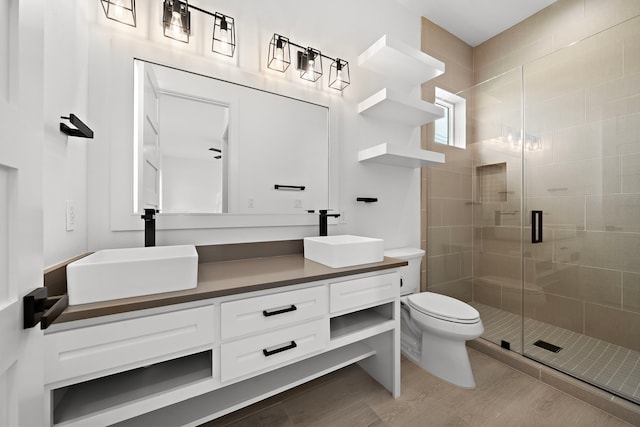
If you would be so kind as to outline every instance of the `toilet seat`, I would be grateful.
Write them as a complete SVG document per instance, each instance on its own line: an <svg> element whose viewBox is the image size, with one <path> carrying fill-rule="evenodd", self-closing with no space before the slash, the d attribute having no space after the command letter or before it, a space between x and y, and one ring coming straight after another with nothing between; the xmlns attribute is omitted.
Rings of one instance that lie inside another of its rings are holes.
<svg viewBox="0 0 640 427"><path fill-rule="evenodd" d="M426 315L446 321L465 324L473 324L480 321L480 316L478 310L463 302L447 296L430 292L424 292L407 296L407 302L410 307Z"/></svg>

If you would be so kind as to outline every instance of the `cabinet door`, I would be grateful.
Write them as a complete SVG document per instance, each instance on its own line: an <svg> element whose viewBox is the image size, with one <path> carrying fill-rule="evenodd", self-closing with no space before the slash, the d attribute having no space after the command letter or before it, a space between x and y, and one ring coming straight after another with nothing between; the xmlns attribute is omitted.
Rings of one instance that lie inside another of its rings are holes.
<svg viewBox="0 0 640 427"><path fill-rule="evenodd" d="M45 336L45 384L93 373L131 365L148 360L212 343L214 339L214 306L207 306L172 312L54 333Z"/></svg>
<svg viewBox="0 0 640 427"><path fill-rule="evenodd" d="M330 311L333 313L363 308L379 302L392 299L399 296L399 278L397 273L391 273L337 282L330 285Z"/></svg>
<svg viewBox="0 0 640 427"><path fill-rule="evenodd" d="M263 331L318 317L327 313L327 286L317 286L310 288L297 290L227 302L221 304L221 335L223 340Z"/></svg>
<svg viewBox="0 0 640 427"><path fill-rule="evenodd" d="M221 381L225 381L251 373L260 371L286 363L323 349L328 345L329 337L329 319L322 319L309 322L227 343L221 344Z"/></svg>

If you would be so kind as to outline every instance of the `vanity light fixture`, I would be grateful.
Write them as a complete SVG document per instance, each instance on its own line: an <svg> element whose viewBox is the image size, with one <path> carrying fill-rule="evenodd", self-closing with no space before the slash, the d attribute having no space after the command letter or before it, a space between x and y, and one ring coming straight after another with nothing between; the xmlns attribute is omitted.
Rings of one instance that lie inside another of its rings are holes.
<svg viewBox="0 0 640 427"><path fill-rule="evenodd" d="M348 62L337 57L333 62L330 67L329 76L329 87L341 91L350 84L350 79L349 66Z"/></svg>
<svg viewBox="0 0 640 427"><path fill-rule="evenodd" d="M172 0L164 0L163 9L163 18L164 36L176 40L186 43L189 43L190 29L190 13L188 9L188 1Z"/></svg>
<svg viewBox="0 0 640 427"><path fill-rule="evenodd" d="M268 68L284 73L290 65L291 62L290 57L290 46L289 39L278 34L274 34L269 44L268 60L267 65Z"/></svg>
<svg viewBox="0 0 640 427"><path fill-rule="evenodd" d="M189 43L190 29L190 14L192 9L210 16L214 18L214 24L212 42L212 51L216 53L231 57L234 56L236 46L235 29L235 20L231 17L217 12L213 13L195 6L188 4L188 0L163 0L163 23L165 36L182 42Z"/></svg>
<svg viewBox="0 0 640 427"><path fill-rule="evenodd" d="M235 40L235 26L233 18L216 12L214 15L214 25L212 47L212 51L226 56L233 57L236 45Z"/></svg>
<svg viewBox="0 0 640 427"><path fill-rule="evenodd" d="M310 81L315 82L323 75L322 62L322 55L320 51L314 48L308 47L304 51L298 52L298 68L300 72L300 78Z"/></svg>
<svg viewBox="0 0 640 427"><path fill-rule="evenodd" d="M104 11L107 18L136 28L136 19L135 0L100 0Z"/></svg>
<svg viewBox="0 0 640 427"><path fill-rule="evenodd" d="M267 61L267 68L284 73L290 65L290 46L297 48L297 63L296 67L299 72L299 77L302 79L315 82L321 78L323 74L323 68L322 59L324 58L332 61L329 77L329 87L341 91L350 84L349 65L347 61L339 58L335 59L322 54L320 50L310 47L304 47L291 41L287 37L274 33L269 43L269 49Z"/></svg>

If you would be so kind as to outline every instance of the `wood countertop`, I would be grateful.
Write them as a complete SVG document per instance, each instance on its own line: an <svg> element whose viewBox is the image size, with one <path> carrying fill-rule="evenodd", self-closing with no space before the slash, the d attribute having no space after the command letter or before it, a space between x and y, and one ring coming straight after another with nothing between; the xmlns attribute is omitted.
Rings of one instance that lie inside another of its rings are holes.
<svg viewBox="0 0 640 427"><path fill-rule="evenodd" d="M54 324L165 306L225 296L286 286L402 267L407 265L406 261L385 257L382 262L339 268L333 268L308 260L300 253L284 255L222 261L201 262L198 266L198 283L196 288L192 289L86 304L68 306L54 322Z"/></svg>

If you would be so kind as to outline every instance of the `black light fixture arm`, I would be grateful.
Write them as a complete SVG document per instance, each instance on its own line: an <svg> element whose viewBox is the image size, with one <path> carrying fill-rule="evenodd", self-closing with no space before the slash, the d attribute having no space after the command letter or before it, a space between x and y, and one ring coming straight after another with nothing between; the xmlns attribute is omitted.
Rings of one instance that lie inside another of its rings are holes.
<svg viewBox="0 0 640 427"><path fill-rule="evenodd" d="M293 46L302 50L306 51L308 48L295 43L291 41L287 42L292 46ZM337 60L322 53L320 53L319 56L328 60L335 61Z"/></svg>
<svg viewBox="0 0 640 427"><path fill-rule="evenodd" d="M183 2L180 2L187 5L188 9L193 9L205 14L210 15L208 16L217 17L215 16L219 14L217 12L215 13L210 12L206 10L200 8L191 4L187 4Z"/></svg>
<svg viewBox="0 0 640 427"><path fill-rule="evenodd" d="M192 9L210 16L215 18L219 18L227 16L218 12L211 12L193 5L180 1L178 2L187 6L188 11Z"/></svg>

